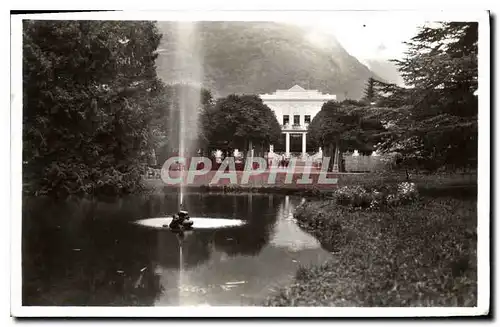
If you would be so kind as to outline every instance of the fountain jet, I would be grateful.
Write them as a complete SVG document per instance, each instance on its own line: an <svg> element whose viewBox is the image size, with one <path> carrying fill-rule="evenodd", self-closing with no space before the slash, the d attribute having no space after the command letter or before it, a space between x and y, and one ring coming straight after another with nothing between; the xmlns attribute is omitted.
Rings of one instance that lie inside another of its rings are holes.
<svg viewBox="0 0 500 327"><path fill-rule="evenodd" d="M171 102L171 106L169 121L169 133L168 138L173 148L177 148L177 155L186 160L186 156L190 156L193 152L197 150L198 120L201 107L201 89L203 78L203 61L201 40L198 31L198 22L187 22L181 21L172 23L172 33L169 39L175 46L174 56L167 58L167 62L171 62L173 66L169 69L174 73L173 97L175 101ZM187 204L184 197L185 191L185 174L186 170L184 165L180 165L180 172L182 177L182 181L180 185L178 207L179 211L183 210L187 210ZM188 164L187 160L183 163Z"/></svg>

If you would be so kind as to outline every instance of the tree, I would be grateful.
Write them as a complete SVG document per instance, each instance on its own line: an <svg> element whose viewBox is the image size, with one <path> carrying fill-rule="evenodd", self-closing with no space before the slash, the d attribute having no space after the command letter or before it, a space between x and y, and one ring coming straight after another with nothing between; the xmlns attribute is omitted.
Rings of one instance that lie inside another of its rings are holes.
<svg viewBox="0 0 500 327"><path fill-rule="evenodd" d="M312 142L323 147L325 156L331 158L329 170L333 169L334 157L337 155L340 159L343 152L349 149L360 149L364 152L371 151L378 140L379 134L384 128L379 121L369 118L364 117L367 113L371 111L373 107L343 106L339 102L329 101L322 106L321 111L315 116L308 129L308 135ZM337 160L337 166L338 171L343 171L341 160Z"/></svg>
<svg viewBox="0 0 500 327"><path fill-rule="evenodd" d="M458 116L475 116L477 112L477 100L474 94L477 89L477 62L478 22L448 22L441 23L436 26L424 26L407 44L409 48L403 60L394 60L398 66L406 84L413 89L412 96L412 103L421 114L427 114L446 113Z"/></svg>
<svg viewBox="0 0 500 327"><path fill-rule="evenodd" d="M477 161L477 98L475 94L477 87L477 23L451 22L421 28L418 34L408 42L409 49L404 60L395 60L409 89L392 88L397 96L389 97L397 106L406 101L407 106L402 108L391 121L391 126L380 149L386 152L395 152L400 154L403 162L413 167L422 167L431 171L444 166L455 168L462 167L473 167Z"/></svg>
<svg viewBox="0 0 500 327"><path fill-rule="evenodd" d="M396 154L400 157L399 164L407 170L422 169L433 171L442 167L456 168L463 167L474 167L477 163L477 121L462 117L443 114L424 119L415 119L412 106L400 107L402 108L389 109L385 112L372 112L372 119L380 119L387 129L382 135L378 149L383 152Z"/></svg>
<svg viewBox="0 0 500 327"><path fill-rule="evenodd" d="M399 86L395 84L382 82L383 81L374 80L374 91L376 99L376 105L379 107L388 107L395 108L402 107L406 105L411 102L411 94L412 90L404 87Z"/></svg>
<svg viewBox="0 0 500 327"><path fill-rule="evenodd" d="M130 21L24 21L23 37L23 177L33 193L40 194L56 193L61 194L84 192L90 193L105 192L111 193L130 192L139 188L142 174L152 145L149 125L152 115L152 110L160 84L155 69L156 50L161 37L153 22Z"/></svg>
<svg viewBox="0 0 500 327"><path fill-rule="evenodd" d="M374 101L376 97L375 90L375 79L372 77L370 77L367 82L364 93L364 99L370 104Z"/></svg>
<svg viewBox="0 0 500 327"><path fill-rule="evenodd" d="M217 148L226 150L239 149L246 149L253 145L258 145L261 151L265 146L278 142L281 132L281 128L273 111L256 95L230 95L216 101L215 105L203 113L202 118L203 132L211 148Z"/></svg>

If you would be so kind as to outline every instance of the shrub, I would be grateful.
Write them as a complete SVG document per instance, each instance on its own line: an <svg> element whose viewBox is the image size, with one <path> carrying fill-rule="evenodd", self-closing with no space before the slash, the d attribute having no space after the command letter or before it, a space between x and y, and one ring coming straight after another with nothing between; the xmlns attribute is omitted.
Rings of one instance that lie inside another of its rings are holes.
<svg viewBox="0 0 500 327"><path fill-rule="evenodd" d="M310 270L312 269L301 265L297 270L295 278L298 280L296 281L305 281L312 278L313 276L313 275Z"/></svg>
<svg viewBox="0 0 500 327"><path fill-rule="evenodd" d="M415 183L407 182L403 182L398 185L397 189L397 193L402 200L406 200L411 201L416 200L418 197L418 191L416 187Z"/></svg>
<svg viewBox="0 0 500 327"><path fill-rule="evenodd" d="M344 186L344 187L337 189L333 194L337 204L356 207L361 206L367 206L370 202L369 195L364 187L358 186Z"/></svg>
<svg viewBox="0 0 500 327"><path fill-rule="evenodd" d="M345 186L335 190L332 194L335 203L344 206L354 208L365 208L374 209L386 206L396 206L416 201L418 198L418 193L415 183L404 182L394 186L384 186L374 187L369 190L360 186Z"/></svg>

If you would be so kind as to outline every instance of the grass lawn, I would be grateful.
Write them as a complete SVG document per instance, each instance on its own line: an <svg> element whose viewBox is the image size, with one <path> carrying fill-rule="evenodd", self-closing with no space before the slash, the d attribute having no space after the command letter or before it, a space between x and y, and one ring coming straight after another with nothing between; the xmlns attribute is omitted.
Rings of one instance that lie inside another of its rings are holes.
<svg viewBox="0 0 500 327"><path fill-rule="evenodd" d="M265 305L272 306L475 306L477 302L477 276L476 265L477 223L476 198L458 199L447 197L425 197L416 202L393 208L377 209L373 211L343 207L330 200L319 200L307 202L296 210L295 216L302 227L316 236L328 250L334 253L334 258L320 267L300 267L297 273L295 283L278 294L266 300Z"/></svg>
<svg viewBox="0 0 500 327"><path fill-rule="evenodd" d="M477 172L463 173L434 173L430 174L418 173L410 173L410 181L416 184L420 193L430 190L432 191L443 190L449 191L450 189L463 188L477 188ZM406 174L401 171L390 171L392 172L380 173L352 174L339 175L338 186L340 187L348 185L361 185L366 187L400 183L406 181Z"/></svg>

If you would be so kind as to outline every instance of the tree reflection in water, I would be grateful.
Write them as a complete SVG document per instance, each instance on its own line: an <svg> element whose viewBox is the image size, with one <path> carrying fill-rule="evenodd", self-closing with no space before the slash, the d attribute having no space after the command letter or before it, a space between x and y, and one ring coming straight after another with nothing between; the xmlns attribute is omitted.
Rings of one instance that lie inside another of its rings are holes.
<svg viewBox="0 0 500 327"><path fill-rule="evenodd" d="M134 215L133 211L120 209L120 203L114 204L114 213L109 212L109 203L97 202L88 200L57 202L37 199L32 202L28 199L24 205L23 216L23 305L85 305L89 306L108 305L126 306L133 305L152 305L161 291L159 279L152 266L153 253L149 250L156 241L155 232L140 230L129 224L117 222L117 215L127 220L127 214Z"/></svg>
<svg viewBox="0 0 500 327"><path fill-rule="evenodd" d="M185 302L202 303L205 299L203 294L194 294L192 290L184 291L186 287L203 288L217 286L235 278L242 278L255 269L280 261L276 266L263 269L269 273L268 279L286 275L293 268L291 259L287 259L286 250L266 246L275 232L275 223L285 199L281 196L256 195L186 194L186 205L192 217L208 217L246 220L246 225L214 230L194 230L182 240L168 230L157 230L145 228L129 223L139 219L165 216L176 211L178 202L177 193L143 196L132 196L120 199L97 200L79 199L69 199L59 202L48 199L23 199L23 305L94 305L123 306L179 305ZM227 292L222 295L213 293L207 301L221 301L226 304L235 300ZM263 275L255 271L253 279L260 281L252 287L262 288L270 280L262 280ZM224 261L224 256L235 260ZM182 298L186 291L189 298ZM251 291L260 292L257 288Z"/></svg>
<svg viewBox="0 0 500 327"><path fill-rule="evenodd" d="M273 226L276 221L279 204L278 202L270 202L267 195L266 197L249 194L245 197L241 197L237 199L240 210L240 214L247 214L244 218L249 222L245 225L229 229L223 229L217 230L214 234L215 248L226 253L231 256L238 255L257 255L269 241Z"/></svg>

